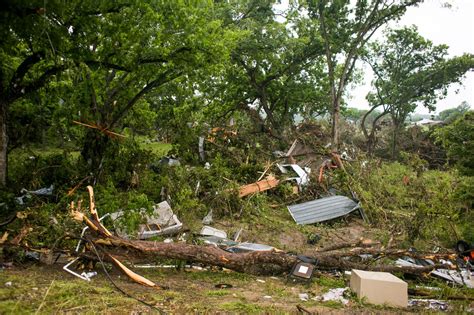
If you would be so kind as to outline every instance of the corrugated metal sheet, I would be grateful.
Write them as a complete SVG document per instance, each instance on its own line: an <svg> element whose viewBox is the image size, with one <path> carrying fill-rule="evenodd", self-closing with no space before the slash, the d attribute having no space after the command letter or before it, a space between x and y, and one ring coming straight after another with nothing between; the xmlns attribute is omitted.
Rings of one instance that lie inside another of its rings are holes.
<svg viewBox="0 0 474 315"><path fill-rule="evenodd" d="M297 224L303 225L326 221L332 219L345 215L355 210L359 209L359 205L348 197L342 196L333 196L299 204L288 206L288 210Z"/></svg>

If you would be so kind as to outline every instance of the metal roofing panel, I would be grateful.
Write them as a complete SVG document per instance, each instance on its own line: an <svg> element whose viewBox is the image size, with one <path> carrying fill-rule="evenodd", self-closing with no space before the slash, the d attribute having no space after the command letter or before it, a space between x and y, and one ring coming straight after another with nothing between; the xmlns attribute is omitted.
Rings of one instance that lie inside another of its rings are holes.
<svg viewBox="0 0 474 315"><path fill-rule="evenodd" d="M311 224L325 221L345 215L359 208L358 204L349 198L344 196L333 196L311 201L300 204L292 205L288 206L288 210L297 224Z"/></svg>

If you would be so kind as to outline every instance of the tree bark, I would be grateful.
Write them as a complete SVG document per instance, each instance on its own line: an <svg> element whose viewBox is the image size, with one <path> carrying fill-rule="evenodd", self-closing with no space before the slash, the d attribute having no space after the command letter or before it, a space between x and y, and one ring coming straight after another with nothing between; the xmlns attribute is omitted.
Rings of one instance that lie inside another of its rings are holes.
<svg viewBox="0 0 474 315"><path fill-rule="evenodd" d="M295 263L299 261L298 257L281 251L266 251L243 253L232 253L211 245L194 245L183 243L167 243L150 241L128 240L113 236L91 240L99 250L99 253L106 253L100 258L111 263L109 255L121 260L136 263L146 263L155 262L159 259L173 259L206 265L222 267L239 272L257 275L276 275L290 272ZM346 253L336 252L317 252L311 257L317 260L317 269L342 269L347 270L354 269L393 272L403 272L413 274L421 274L443 266L439 265L422 267L402 267L394 265L369 265L352 262L343 258ZM92 252L88 251L81 256L93 260L99 260Z"/></svg>
<svg viewBox="0 0 474 315"><path fill-rule="evenodd" d="M340 106L340 98L336 97L333 101L332 130L332 147L337 150L339 147L339 126Z"/></svg>
<svg viewBox="0 0 474 315"><path fill-rule="evenodd" d="M95 260L103 260L111 262L120 258L131 262L153 262L159 259L175 259L208 265L228 268L240 272L255 274L280 274L290 272L292 268L298 261L298 257L278 250L260 251L245 253L232 253L211 245L202 246L183 243L168 243L152 241L128 240L113 235L99 222L99 215L95 208L95 201L92 187L88 186L90 198L89 204L90 218L81 212L81 202L78 203L77 209L72 201L71 206L71 214L74 219L81 222L85 222L92 232L93 237L89 239L88 245L93 244L99 251L87 251L80 256ZM316 267L320 269L354 269L395 272L395 271L418 274L430 271L436 268L447 267L442 265L437 265L421 267L404 267L388 265L381 265L377 266L355 263L344 258L348 256L343 253L335 253L331 251L313 253L313 257L316 261ZM362 247L358 253L364 253ZM396 255L401 254L397 250Z"/></svg>
<svg viewBox="0 0 474 315"><path fill-rule="evenodd" d="M8 145L7 122L7 103L5 100L0 98L0 186L5 186L7 179L8 162L7 151Z"/></svg>

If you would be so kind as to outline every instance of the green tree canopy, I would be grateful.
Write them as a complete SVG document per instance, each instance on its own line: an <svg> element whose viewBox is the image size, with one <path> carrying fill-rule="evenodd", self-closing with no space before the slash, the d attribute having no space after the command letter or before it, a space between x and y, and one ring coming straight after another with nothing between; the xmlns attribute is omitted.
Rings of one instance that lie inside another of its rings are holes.
<svg viewBox="0 0 474 315"><path fill-rule="evenodd" d="M445 122L449 123L454 121L465 113L470 110L470 105L465 101L456 107L447 109L439 113L439 118Z"/></svg>
<svg viewBox="0 0 474 315"><path fill-rule="evenodd" d="M462 174L468 176L474 176L474 111L467 111L464 115L452 123L436 131L436 136L439 142L444 146L447 151L448 157L451 161L455 163Z"/></svg>
<svg viewBox="0 0 474 315"><path fill-rule="evenodd" d="M364 51L368 42L377 30L391 20L396 20L401 17L409 6L417 5L422 0L400 0L396 1L386 0L359 0L355 1L345 0L328 1L324 0L310 0L306 2L309 15L319 30L319 35L323 42L326 60L326 70L330 88L327 92L331 97L332 123L332 143L336 148L339 144L338 123L342 100L348 83L352 80L356 62Z"/></svg>
<svg viewBox="0 0 474 315"><path fill-rule="evenodd" d="M394 157L396 150L396 138L400 128L405 121L408 115L415 111L418 105L422 105L433 111L437 100L445 96L449 85L455 83L460 83L465 73L474 68L474 55L468 54L447 59L448 49L447 45L435 45L430 41L418 34L416 27L412 26L396 30L388 30L386 42L375 42L370 45L371 50L366 59L375 73L375 78L373 82L374 91L368 94L367 98L373 109L383 108L382 113L390 115L394 128L392 144L392 153Z"/></svg>

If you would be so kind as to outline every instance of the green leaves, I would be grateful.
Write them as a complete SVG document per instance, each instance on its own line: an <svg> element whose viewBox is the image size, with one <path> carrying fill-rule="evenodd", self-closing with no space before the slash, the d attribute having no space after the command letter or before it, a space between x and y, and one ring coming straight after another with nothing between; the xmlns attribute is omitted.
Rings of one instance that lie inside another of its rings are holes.
<svg viewBox="0 0 474 315"><path fill-rule="evenodd" d="M437 130L435 134L437 139L443 146L447 150L448 158L457 165L458 168L461 173L467 176L474 176L474 111L468 111L461 117L451 124Z"/></svg>
<svg viewBox="0 0 474 315"><path fill-rule="evenodd" d="M419 35L416 26L387 31L386 43L376 42L370 45L370 51L366 57L366 61L371 65L376 77L372 84L375 90L369 93L367 98L373 108L384 107L384 114L390 114L393 124L392 157L396 157L397 136L408 115L414 112L418 105L422 105L430 110L434 110L437 101L446 95L448 87L454 83L460 83L463 76L469 70L474 68L474 56L469 54L447 59L448 49L447 45L436 45Z"/></svg>

